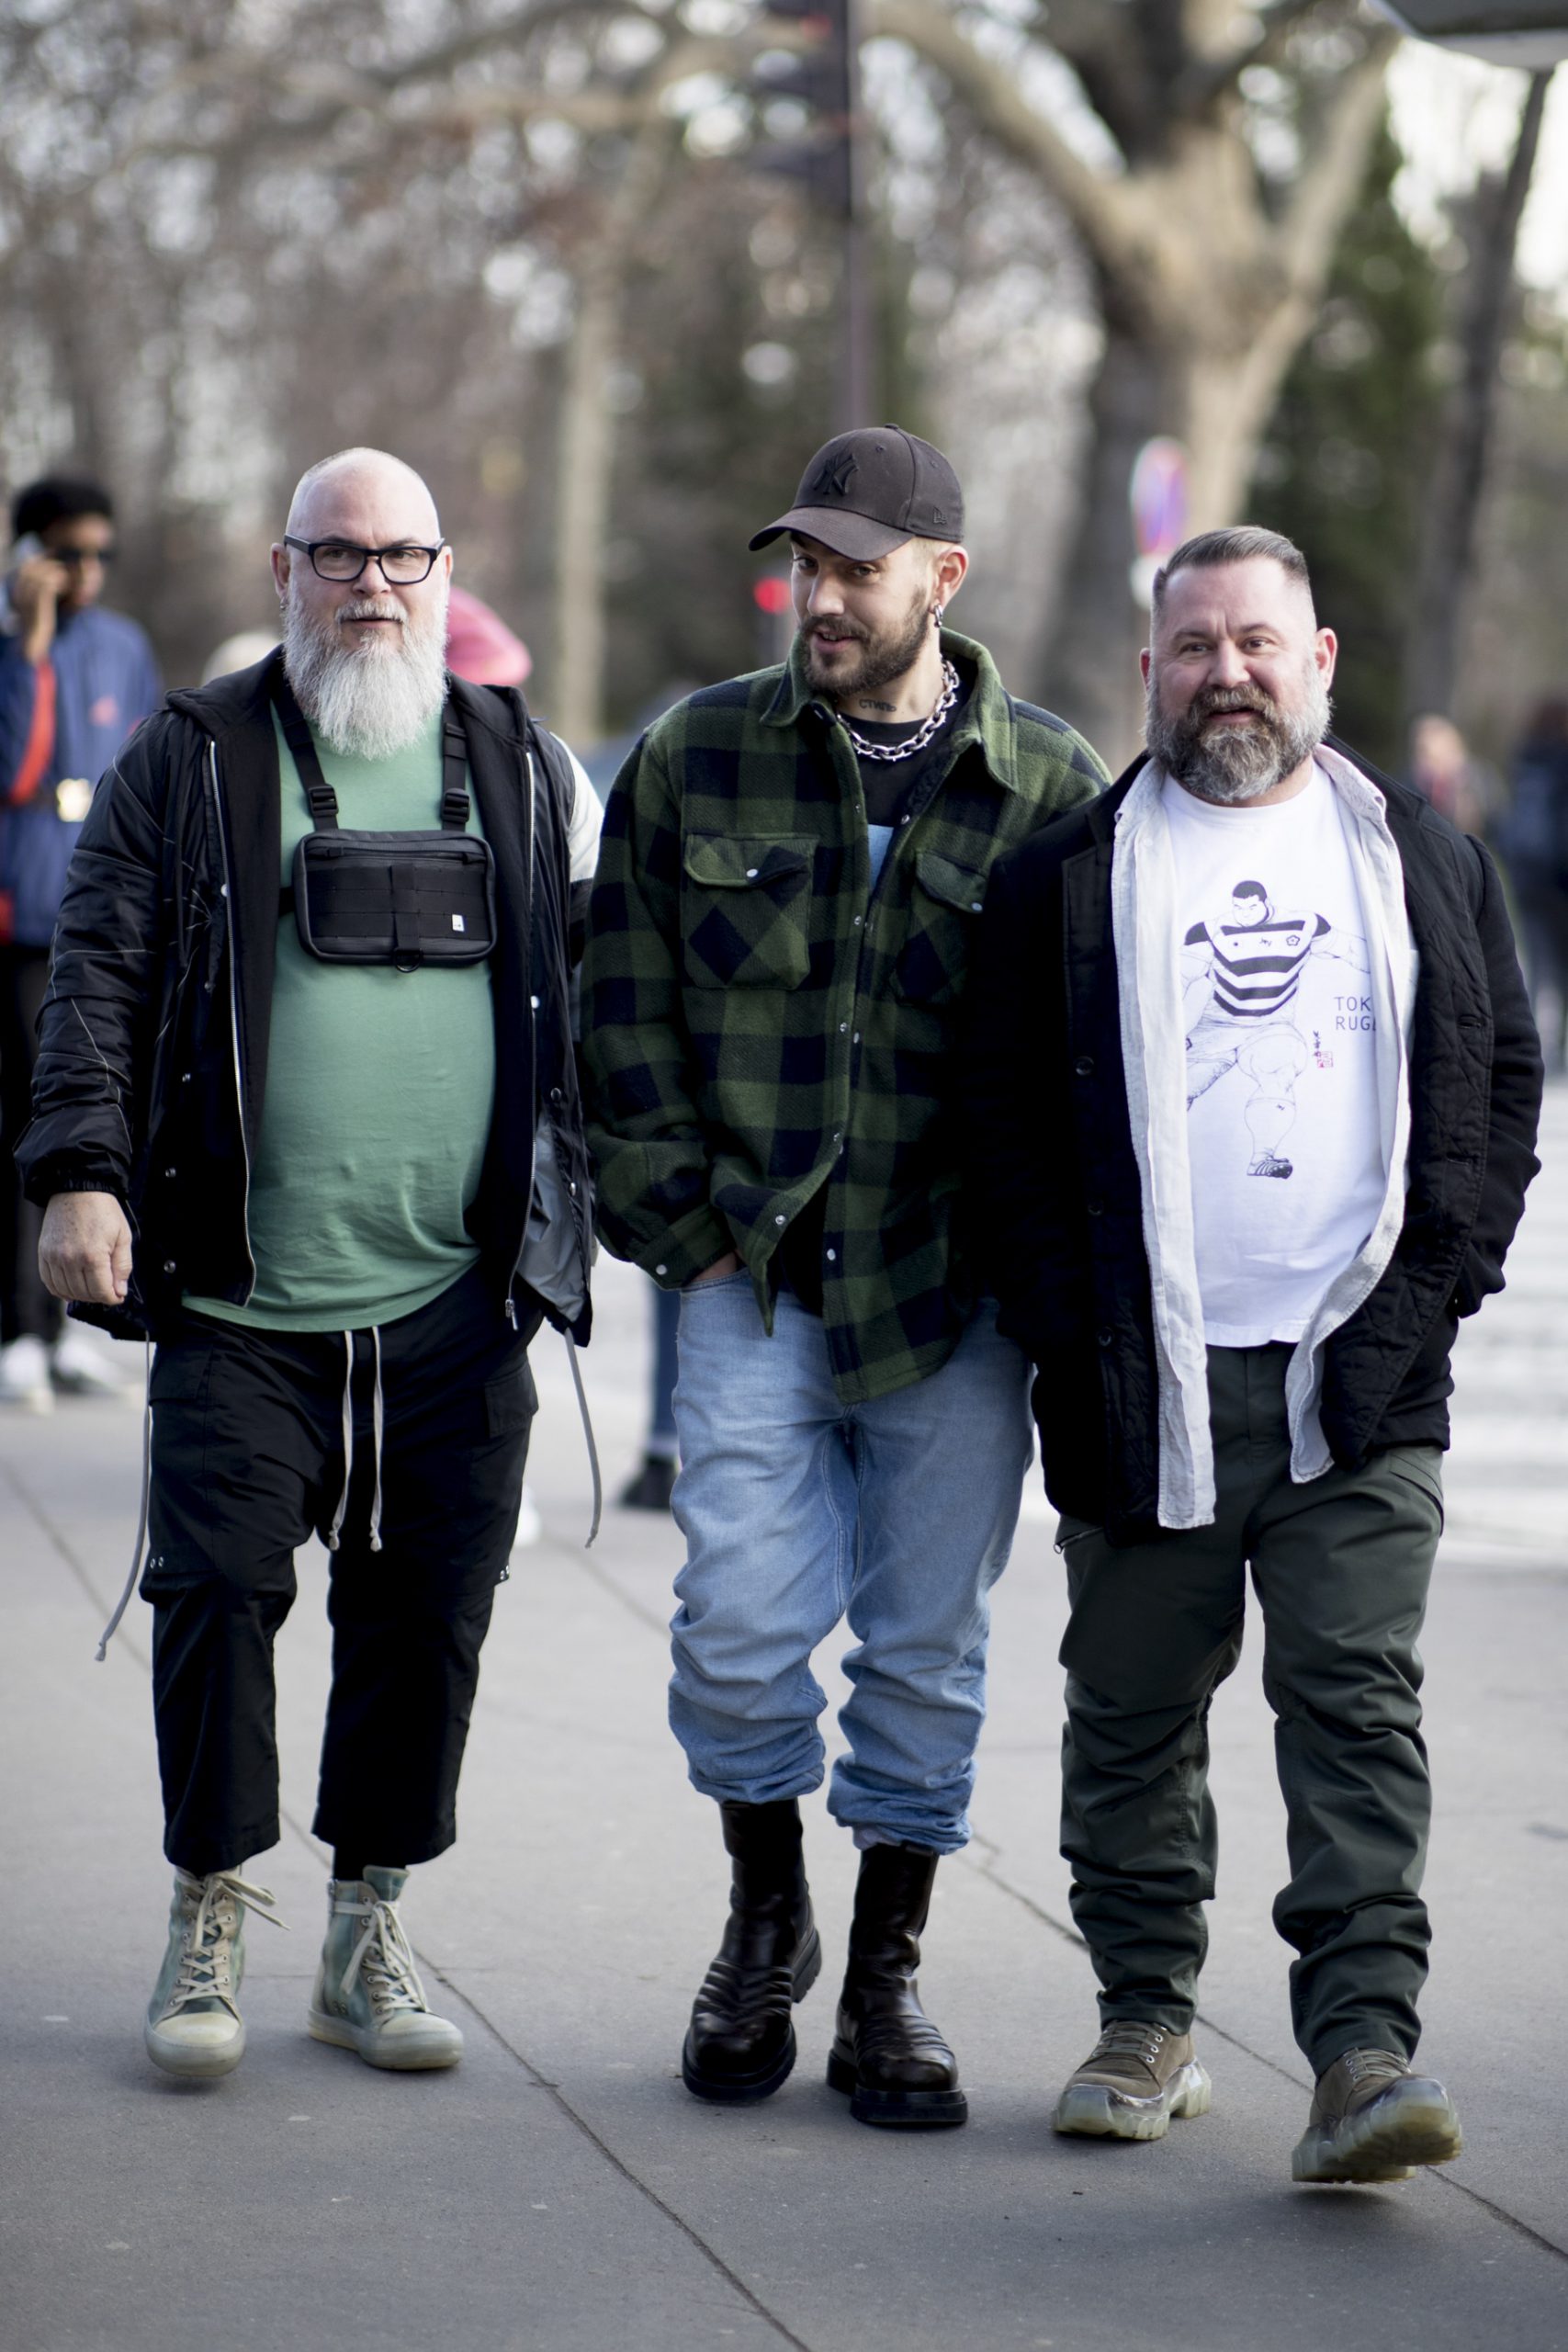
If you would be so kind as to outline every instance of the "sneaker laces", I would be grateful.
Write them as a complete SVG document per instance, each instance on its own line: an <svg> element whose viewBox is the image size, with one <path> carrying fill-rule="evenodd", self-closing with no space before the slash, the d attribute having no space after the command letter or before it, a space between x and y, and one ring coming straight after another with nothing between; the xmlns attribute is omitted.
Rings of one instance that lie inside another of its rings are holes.
<svg viewBox="0 0 1568 2352"><path fill-rule="evenodd" d="M1167 2030L1132 2019L1116 2019L1104 2028L1089 2063L1111 2054L1133 2054L1153 2070L1164 2041L1168 2037Z"/></svg>
<svg viewBox="0 0 1568 2352"><path fill-rule="evenodd" d="M1374 2049L1355 2048L1341 2053L1350 2088L1357 2087L1364 2081L1381 2078L1392 2081L1402 2079L1409 2071L1406 2064L1393 2053Z"/></svg>
<svg viewBox="0 0 1568 2352"><path fill-rule="evenodd" d="M201 1883L201 1893L193 1914L186 1925L178 1970L164 2007L165 2016L200 1999L216 1999L233 2010L236 1999L231 1971L232 1942L240 1928L242 1913L251 1911L287 1930L287 1924L276 1914L274 1894L243 1880L233 1872L210 1872Z"/></svg>
<svg viewBox="0 0 1568 2352"><path fill-rule="evenodd" d="M428 2004L411 1948L394 1903L376 1896L369 1903L334 1898L333 1908L338 1914L367 1919L367 1924L349 1959L341 1982L341 1995L345 2000L362 1973L367 1993L378 2021L400 2011L428 2012Z"/></svg>

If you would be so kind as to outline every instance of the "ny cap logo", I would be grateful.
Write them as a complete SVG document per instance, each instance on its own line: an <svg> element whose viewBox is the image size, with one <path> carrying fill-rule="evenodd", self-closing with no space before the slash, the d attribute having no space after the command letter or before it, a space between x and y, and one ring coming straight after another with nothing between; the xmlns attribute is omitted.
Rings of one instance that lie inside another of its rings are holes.
<svg viewBox="0 0 1568 2352"><path fill-rule="evenodd" d="M853 454L846 451L826 459L810 484L807 493L808 498L842 498L847 496L850 483L859 468Z"/></svg>

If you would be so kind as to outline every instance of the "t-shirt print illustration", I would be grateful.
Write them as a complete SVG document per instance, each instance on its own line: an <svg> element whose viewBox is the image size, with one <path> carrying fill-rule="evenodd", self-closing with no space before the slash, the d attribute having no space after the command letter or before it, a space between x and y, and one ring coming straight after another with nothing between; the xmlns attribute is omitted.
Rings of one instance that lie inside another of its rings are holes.
<svg viewBox="0 0 1568 2352"><path fill-rule="evenodd" d="M1308 1029L1297 1019L1296 1007L1308 958L1326 956L1362 977L1370 971L1365 939L1339 932L1327 914L1286 897L1278 899L1266 880L1246 876L1235 880L1224 915L1201 917L1186 929L1180 956L1190 1107L1234 1071L1248 1141L1247 1173L1253 1177L1289 1180L1295 1170L1285 1146L1298 1117L1297 1082L1311 1060L1321 1069L1333 1069L1333 1046L1325 1039L1322 1012ZM1372 1027L1369 996L1348 988L1336 998L1335 1020Z"/></svg>
<svg viewBox="0 0 1568 2352"><path fill-rule="evenodd" d="M1326 774L1315 768L1305 788L1287 801L1264 807L1213 807L1168 779L1163 793L1174 872L1168 949L1180 999L1191 1216L1197 1272L1208 1344L1235 1348L1299 1340L1327 1284L1358 1253L1375 1224L1386 1186L1377 1078L1377 1028L1367 925L1336 792Z"/></svg>

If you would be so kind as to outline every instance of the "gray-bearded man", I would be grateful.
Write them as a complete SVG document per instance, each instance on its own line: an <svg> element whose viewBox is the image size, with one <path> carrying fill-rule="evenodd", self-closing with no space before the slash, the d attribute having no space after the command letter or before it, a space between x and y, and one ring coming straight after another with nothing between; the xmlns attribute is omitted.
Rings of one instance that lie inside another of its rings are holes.
<svg viewBox="0 0 1568 2352"><path fill-rule="evenodd" d="M535 1393L525 1351L543 1317L586 1339L588 1170L572 1072L568 937L571 884L592 871L595 807L586 778L513 692L465 685L444 670L450 554L424 482L396 458L357 448L322 461L301 480L272 564L285 626L281 654L169 702L124 751L96 796L70 874L42 1025L31 1124L19 1154L29 1197L47 1204L39 1261L49 1289L115 1329L154 1336L150 1550L141 1592L153 1607L153 1699L175 1893L167 1952L147 2014L148 2054L173 2075L222 2075L241 2060L242 1916L273 1899L238 1872L279 1837L272 1644L295 1596L294 1551L315 1532L329 1546L333 1657L315 1832L335 1849L327 1938L308 2018L311 2035L400 2071L453 2064L462 2035L428 2010L395 1905L409 1867L448 1848L481 1646L515 1528Z"/></svg>

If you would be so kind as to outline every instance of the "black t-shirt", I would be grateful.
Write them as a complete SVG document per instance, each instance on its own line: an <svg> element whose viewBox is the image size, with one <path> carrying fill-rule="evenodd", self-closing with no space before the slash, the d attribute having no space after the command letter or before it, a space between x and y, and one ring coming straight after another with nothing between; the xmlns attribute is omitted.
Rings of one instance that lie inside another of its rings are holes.
<svg viewBox="0 0 1568 2352"><path fill-rule="evenodd" d="M858 762L868 826L896 828L917 814L942 782L952 759L952 734L975 682L961 670L958 700L929 745L902 762L886 763L859 757ZM822 1313L827 1180L792 1224L774 1256L783 1284L814 1315ZM925 720L883 724L855 718L854 730L872 744L894 746L918 734Z"/></svg>

